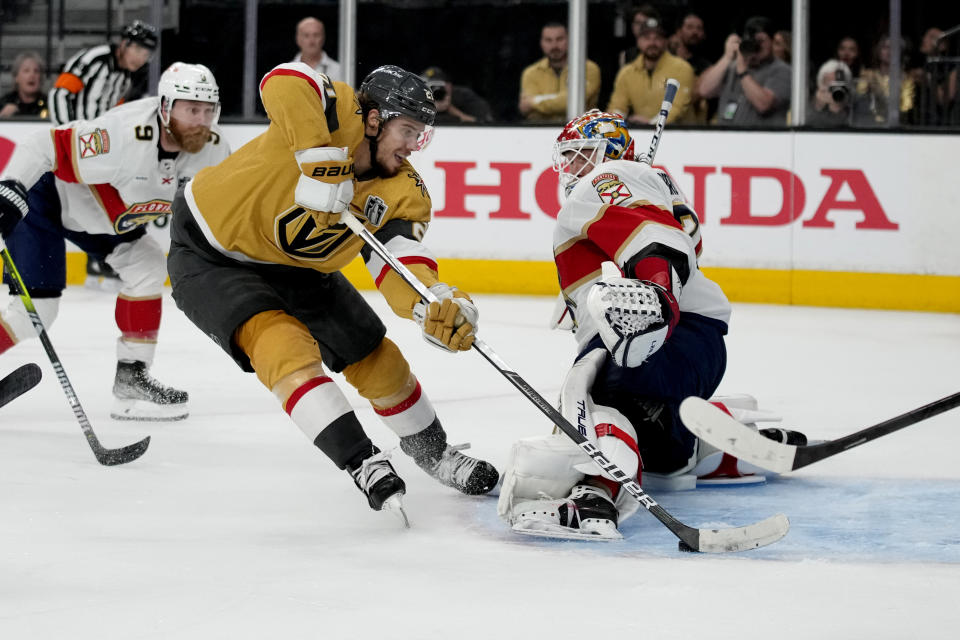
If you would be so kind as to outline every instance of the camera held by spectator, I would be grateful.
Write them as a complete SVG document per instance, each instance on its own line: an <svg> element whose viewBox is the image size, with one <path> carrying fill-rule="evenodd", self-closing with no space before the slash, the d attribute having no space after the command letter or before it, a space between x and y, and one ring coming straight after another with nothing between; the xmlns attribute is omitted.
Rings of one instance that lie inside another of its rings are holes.
<svg viewBox="0 0 960 640"><path fill-rule="evenodd" d="M470 122L489 122L493 120L489 104L469 87L454 85L444 71L438 67L432 66L425 70L421 76L432 93L437 111L436 124L444 124Z"/></svg>
<svg viewBox="0 0 960 640"><path fill-rule="evenodd" d="M851 95L850 80L849 73L842 67L837 67L834 72L834 80L828 86L828 90L834 102L841 105L846 105L849 100Z"/></svg>
<svg viewBox="0 0 960 640"><path fill-rule="evenodd" d="M759 53L763 45L757 36L760 33L765 33L767 29L765 24L758 24L761 19L755 18L748 21L745 26L743 35L739 45L739 52L744 56L749 56Z"/></svg>

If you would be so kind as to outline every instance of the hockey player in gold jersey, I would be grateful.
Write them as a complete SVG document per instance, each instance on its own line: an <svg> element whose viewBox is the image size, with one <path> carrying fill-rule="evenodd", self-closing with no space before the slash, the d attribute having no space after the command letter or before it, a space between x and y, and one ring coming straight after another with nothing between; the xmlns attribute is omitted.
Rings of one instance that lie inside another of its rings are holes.
<svg viewBox="0 0 960 640"><path fill-rule="evenodd" d="M489 492L499 479L493 466L450 447L433 407L397 346L387 336L383 322L339 271L360 253L393 312L419 322L429 342L451 352L470 349L477 324L478 311L466 294L439 281L436 260L421 241L431 217L431 202L426 187L407 158L430 134L436 111L432 94L419 77L392 65L378 68L365 77L358 92L299 63L287 63L272 69L260 83L261 98L271 123L266 131L216 166L200 172L175 200L168 266L176 304L246 371L254 371L304 433L341 468L348 470L374 509L397 507L405 487L384 453L371 443L345 397L326 372L341 372L399 437L401 448L435 479L468 495ZM429 306L338 219L345 210L354 215L442 300Z"/></svg>

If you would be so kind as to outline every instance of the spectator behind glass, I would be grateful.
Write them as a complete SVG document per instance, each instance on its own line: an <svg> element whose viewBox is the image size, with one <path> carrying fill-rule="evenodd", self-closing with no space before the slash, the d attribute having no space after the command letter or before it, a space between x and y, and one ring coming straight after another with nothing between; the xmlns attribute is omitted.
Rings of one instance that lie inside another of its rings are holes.
<svg viewBox="0 0 960 640"><path fill-rule="evenodd" d="M668 122L683 122L687 116L691 100L691 91L696 82L692 67L685 61L666 51L667 39L665 29L656 14L649 16L641 29L638 39L640 55L618 71L607 111L624 116L630 124L647 124L653 121L659 112L667 79L674 78L681 84L668 117Z"/></svg>
<svg viewBox="0 0 960 640"><path fill-rule="evenodd" d="M433 94L437 112L434 124L474 123L472 122L488 123L493 121L491 109L487 101L470 88L465 86L454 85L444 71L438 67L432 65L420 75L426 82Z"/></svg>
<svg viewBox="0 0 960 640"><path fill-rule="evenodd" d="M824 63L820 68L817 74L817 83L815 92L810 104L807 124L812 127L842 127L851 125L854 94L852 82L852 73L847 65L835 59L831 59Z"/></svg>
<svg viewBox="0 0 960 640"><path fill-rule="evenodd" d="M701 18L695 14L689 12L681 22L680 26L670 38L668 44L668 50L674 55L686 61L692 66L694 73L698 75L711 65L711 61L699 50L705 38L704 24Z"/></svg>
<svg viewBox="0 0 960 640"><path fill-rule="evenodd" d="M700 50L705 37L705 31L702 19L695 14L689 13L684 16L679 27L668 42L668 50L673 54L689 63L693 69L695 79L713 63ZM691 89L691 104L688 114L682 123L691 124L706 124L708 117L716 110L716 100L709 101L697 94L695 82Z"/></svg>
<svg viewBox="0 0 960 640"><path fill-rule="evenodd" d="M551 121L562 122L566 120L568 39L566 26L557 22L550 22L542 28L540 45L545 57L525 68L521 76L521 88L518 108L521 114L529 121ZM601 76L599 66L588 58L585 62L585 109L596 108L600 89Z"/></svg>
<svg viewBox="0 0 960 640"><path fill-rule="evenodd" d="M791 64L792 56L792 35L790 31L781 30L774 33L772 44L773 55L788 64Z"/></svg>
<svg viewBox="0 0 960 640"><path fill-rule="evenodd" d="M659 14L651 4L644 4L632 10L630 14L630 28L632 37L632 41L629 47L618 54L619 68L633 61L640 53L639 47L636 41L639 37L641 27L649 16Z"/></svg>
<svg viewBox="0 0 960 640"><path fill-rule="evenodd" d="M862 110L858 107L855 119L856 123L865 126L884 124L887 122L887 113L890 88L890 55L889 36L883 36L873 48L873 66L863 70L856 87L859 103L864 106ZM916 84L908 73L902 73L899 106L901 122L907 122L914 105ZM902 60L906 60L909 56L906 46L902 43ZM902 69L906 66L901 64Z"/></svg>
<svg viewBox="0 0 960 640"><path fill-rule="evenodd" d="M700 95L708 98L719 96L717 123L723 125L754 126L786 126L791 94L791 70L789 65L773 56L770 20L757 15L746 22L743 37L731 33L726 40L722 57L701 75L698 86Z"/></svg>
<svg viewBox="0 0 960 640"><path fill-rule="evenodd" d="M853 37L847 36L839 41L836 52L836 59L841 62L847 65L853 75L854 78L858 78L861 72L860 51L857 41Z"/></svg>
<svg viewBox="0 0 960 640"><path fill-rule="evenodd" d="M47 119L48 115L45 92L43 88L44 78L44 65L39 54L32 52L19 53L12 66L12 73L14 89L0 98L0 118L31 116Z"/></svg>
<svg viewBox="0 0 960 640"><path fill-rule="evenodd" d="M940 28L933 27L926 30L922 37L916 62L909 70L909 74L916 86L916 102L912 119L915 124L938 125L945 123L949 106L950 76L951 65L940 64L930 59L948 55L947 40L940 40L944 32Z"/></svg>
<svg viewBox="0 0 960 640"><path fill-rule="evenodd" d="M325 44L325 27L323 22L313 17L305 17L297 24L295 40L299 50L292 62L302 62L332 80L343 81L340 63L328 56L323 48Z"/></svg>

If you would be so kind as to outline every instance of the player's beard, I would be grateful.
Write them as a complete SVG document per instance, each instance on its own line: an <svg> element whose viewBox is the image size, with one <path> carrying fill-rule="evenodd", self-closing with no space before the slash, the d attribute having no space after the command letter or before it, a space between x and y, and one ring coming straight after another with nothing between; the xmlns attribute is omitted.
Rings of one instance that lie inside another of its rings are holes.
<svg viewBox="0 0 960 640"><path fill-rule="evenodd" d="M202 150L202 149L210 137L210 130L208 126L198 125L191 127L182 126L176 119L171 118L169 125L169 130L171 135L182 150L191 153L196 153Z"/></svg>
<svg viewBox="0 0 960 640"><path fill-rule="evenodd" d="M391 177L397 175L402 164L402 163L392 169L388 169L386 165L381 161L380 156L382 152L385 157L392 157L392 155L382 151L382 149L378 147L373 159L373 164L377 175L381 177Z"/></svg>

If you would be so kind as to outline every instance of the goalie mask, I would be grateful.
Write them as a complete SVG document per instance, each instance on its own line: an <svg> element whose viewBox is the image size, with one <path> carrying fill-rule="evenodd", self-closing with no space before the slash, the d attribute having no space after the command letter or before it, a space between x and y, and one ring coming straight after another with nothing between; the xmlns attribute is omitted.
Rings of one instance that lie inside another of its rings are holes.
<svg viewBox="0 0 960 640"><path fill-rule="evenodd" d="M377 68L365 77L359 88L358 98L364 117L372 109L377 109L380 114L381 127L390 120L400 115L424 124L425 128L418 141L417 151L426 147L432 136L436 112L434 97L426 82L419 76L394 65L386 65Z"/></svg>
<svg viewBox="0 0 960 640"><path fill-rule="evenodd" d="M220 114L219 88L211 71L205 65L175 62L162 73L158 85L158 94L161 100L160 118L165 127L169 127L171 114L175 101L179 99L212 103L215 107L209 122L205 124L209 126L217 122Z"/></svg>
<svg viewBox="0 0 960 640"><path fill-rule="evenodd" d="M588 173L601 163L608 160L634 160L634 145L625 121L620 115L602 112L595 108L569 122L556 139L553 156L554 168L559 174L560 183L564 188L566 195L570 193L580 178Z"/></svg>

